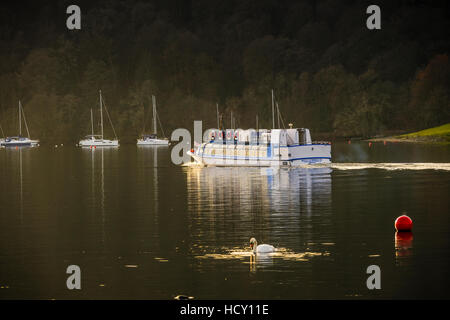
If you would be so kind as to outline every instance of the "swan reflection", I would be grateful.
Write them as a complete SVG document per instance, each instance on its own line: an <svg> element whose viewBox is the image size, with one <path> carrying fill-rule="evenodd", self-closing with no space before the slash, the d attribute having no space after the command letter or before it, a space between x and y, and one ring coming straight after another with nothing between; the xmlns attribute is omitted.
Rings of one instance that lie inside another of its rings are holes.
<svg viewBox="0 0 450 320"><path fill-rule="evenodd" d="M272 267L274 262L274 258L272 254L253 254L251 255L250 256L250 271L252 272L256 272L258 268L259 269L263 268Z"/></svg>

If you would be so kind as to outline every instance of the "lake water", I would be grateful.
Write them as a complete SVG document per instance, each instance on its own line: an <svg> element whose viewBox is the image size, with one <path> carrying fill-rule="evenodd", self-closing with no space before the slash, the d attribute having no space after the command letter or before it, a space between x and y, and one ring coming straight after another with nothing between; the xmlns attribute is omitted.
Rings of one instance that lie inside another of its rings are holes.
<svg viewBox="0 0 450 320"><path fill-rule="evenodd" d="M362 143L333 143L333 165L280 170L253 168L203 168L173 165L170 160L170 148L124 145L117 149L82 149L70 146L23 149L0 149L0 298L63 299L171 299L179 293L199 299L268 299L449 298L450 236L450 163L450 147L409 144ZM278 248L274 255L252 257L248 243L251 237ZM396 235L393 221L404 212L414 220L413 234ZM81 267L81 290L68 290L66 269L70 264ZM381 290L368 290L366 268L377 264L381 270Z"/></svg>

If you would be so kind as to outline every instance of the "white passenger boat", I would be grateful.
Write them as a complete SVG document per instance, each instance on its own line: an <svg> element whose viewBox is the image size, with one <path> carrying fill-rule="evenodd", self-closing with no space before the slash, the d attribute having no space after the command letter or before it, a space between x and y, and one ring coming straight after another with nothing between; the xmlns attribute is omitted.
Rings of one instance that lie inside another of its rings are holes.
<svg viewBox="0 0 450 320"><path fill-rule="evenodd" d="M254 130L234 130L230 129L224 130L210 130L208 141L189 151L188 153L197 163L208 166L249 166L268 167L272 166L289 167L305 164L322 163L331 163L331 144L328 142L312 142L309 129L303 128L294 128L290 125L290 129Z"/></svg>
<svg viewBox="0 0 450 320"><path fill-rule="evenodd" d="M152 121L153 127L152 134L143 134L140 139L137 140L137 145L140 146L148 145L150 146L154 145L167 146L169 145L169 140L166 138L160 139L162 138L158 138L157 133L157 118L156 103L156 99L154 95L152 95L153 113L153 117ZM145 121L144 124L145 126Z"/></svg>
<svg viewBox="0 0 450 320"><path fill-rule="evenodd" d="M282 127L279 120L283 121L278 104L275 99L273 89L271 93L272 99L272 129L257 129L241 130L243 129L209 130L207 142L201 144L187 152L198 164L209 166L229 166L286 167L298 166L303 164L324 163L331 163L331 143L327 142L312 142L309 129L303 128L293 128L293 124L289 124L289 129L275 129L275 105L277 110L278 128ZM217 108L217 121L219 127L219 113ZM233 124L233 117L231 116L231 124Z"/></svg>
<svg viewBox="0 0 450 320"><path fill-rule="evenodd" d="M0 140L0 145L4 147L30 147L38 146L39 144L39 140L34 140L30 139L30 135L25 116L20 100L19 101L19 135L17 136L6 137L6 138ZM22 116L24 121L28 136L23 138L22 133Z"/></svg>
<svg viewBox="0 0 450 320"><path fill-rule="evenodd" d="M102 98L101 91L99 91L100 100L100 104L101 134L97 135L94 134L93 121L93 114L91 108L91 135L87 136L79 142L79 146L84 147L119 147L119 142L116 136L114 140L104 139L103 131L103 103ZM107 113L110 122L115 135L115 131L110 118L108 112ZM107 110L105 105L106 112Z"/></svg>

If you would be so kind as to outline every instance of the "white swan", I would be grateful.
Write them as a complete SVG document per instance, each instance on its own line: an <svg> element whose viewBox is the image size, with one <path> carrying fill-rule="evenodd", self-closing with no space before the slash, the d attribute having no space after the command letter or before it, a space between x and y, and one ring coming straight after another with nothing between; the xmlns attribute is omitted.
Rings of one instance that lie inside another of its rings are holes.
<svg viewBox="0 0 450 320"><path fill-rule="evenodd" d="M270 253L275 252L275 248L271 245L265 244L258 245L256 240L255 238L251 238L250 241L250 246L253 251L254 254L259 253Z"/></svg>

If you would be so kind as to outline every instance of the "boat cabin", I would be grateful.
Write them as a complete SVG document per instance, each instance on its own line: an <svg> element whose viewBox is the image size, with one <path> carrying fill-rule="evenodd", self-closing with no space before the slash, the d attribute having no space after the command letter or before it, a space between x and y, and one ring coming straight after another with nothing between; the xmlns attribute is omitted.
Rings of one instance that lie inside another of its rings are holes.
<svg viewBox="0 0 450 320"><path fill-rule="evenodd" d="M283 146L304 145L312 143L311 137L309 129L304 128L294 129L274 129L270 130L266 129L255 130L251 129L247 130L238 129L236 130L232 129L220 130L214 129L209 132L208 137L209 143L228 144L260 145L267 145L274 144Z"/></svg>
<svg viewBox="0 0 450 320"><path fill-rule="evenodd" d="M152 139L158 139L156 134L144 134L143 136L142 134L142 138L143 140Z"/></svg>

